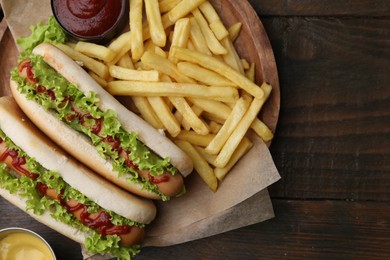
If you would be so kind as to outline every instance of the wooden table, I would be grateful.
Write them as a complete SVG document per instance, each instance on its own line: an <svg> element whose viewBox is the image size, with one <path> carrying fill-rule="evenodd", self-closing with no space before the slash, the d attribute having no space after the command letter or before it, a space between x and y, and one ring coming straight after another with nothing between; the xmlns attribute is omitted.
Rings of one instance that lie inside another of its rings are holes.
<svg viewBox="0 0 390 260"><path fill-rule="evenodd" d="M269 188L277 217L268 221L197 241L164 248L145 248L137 259L270 259L278 258L315 259L390 259L390 0L304 0L300 1L276 0L249 0L261 19L269 36L278 67L281 93L281 108L279 122L275 137L270 149L276 165L283 179ZM5 206L7 202L0 198L1 220L0 228L17 223L40 233L51 243L59 259L81 259L76 244L28 218L18 209Z"/></svg>

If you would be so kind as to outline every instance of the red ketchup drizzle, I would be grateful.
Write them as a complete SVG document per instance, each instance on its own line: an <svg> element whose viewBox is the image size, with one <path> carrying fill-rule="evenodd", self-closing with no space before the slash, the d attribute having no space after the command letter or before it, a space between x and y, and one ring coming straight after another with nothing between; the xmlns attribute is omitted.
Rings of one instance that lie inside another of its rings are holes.
<svg viewBox="0 0 390 260"><path fill-rule="evenodd" d="M20 63L18 68L19 72L22 72L25 68L26 70L27 79L32 83L35 84L39 82L39 78L35 78L34 75L32 68L31 62L30 60L26 60Z"/></svg>
<svg viewBox="0 0 390 260"><path fill-rule="evenodd" d="M102 121L99 119L93 118L92 115L88 114L80 114L79 117L79 119L82 125L85 125L86 123L85 119L93 119L95 122L95 124L90 126L92 131L94 134L98 134L101 131L102 127Z"/></svg>
<svg viewBox="0 0 390 260"><path fill-rule="evenodd" d="M153 176L149 173L148 172L148 177L151 183L155 184L164 183L162 182L167 182L169 181L169 177L168 174L165 174L161 176Z"/></svg>
<svg viewBox="0 0 390 260"><path fill-rule="evenodd" d="M36 187L37 190L40 196L44 196L46 194L48 187L47 185L41 182L37 182Z"/></svg>
<svg viewBox="0 0 390 260"><path fill-rule="evenodd" d="M80 219L84 225L85 225L93 229L98 230L99 233L104 236L109 235L116 235L125 234L131 231L131 227L126 225L122 226L114 226L114 225L110 220L110 216L107 212L101 211L98 215L98 216L94 218L90 218L91 214L87 211L87 207L85 206L84 206L80 215Z"/></svg>
<svg viewBox="0 0 390 260"><path fill-rule="evenodd" d="M7 149L0 157L0 161L4 161L8 156L12 158L12 163L11 163L14 168L23 174L32 179L34 180L39 176L36 174L32 173L23 167L22 166L26 164L26 160L25 157L19 157L17 151L12 149Z"/></svg>

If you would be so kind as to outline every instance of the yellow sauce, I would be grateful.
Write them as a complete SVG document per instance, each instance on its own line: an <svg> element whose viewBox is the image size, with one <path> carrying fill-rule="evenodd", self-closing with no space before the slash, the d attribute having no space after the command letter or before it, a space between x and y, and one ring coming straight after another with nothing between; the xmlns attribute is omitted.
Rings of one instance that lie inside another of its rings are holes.
<svg viewBox="0 0 390 260"><path fill-rule="evenodd" d="M14 231L16 232L12 233L0 240L0 259L3 260L26 260L24 259L45 260L54 259L50 250L46 244L41 240L37 237L32 234Z"/></svg>

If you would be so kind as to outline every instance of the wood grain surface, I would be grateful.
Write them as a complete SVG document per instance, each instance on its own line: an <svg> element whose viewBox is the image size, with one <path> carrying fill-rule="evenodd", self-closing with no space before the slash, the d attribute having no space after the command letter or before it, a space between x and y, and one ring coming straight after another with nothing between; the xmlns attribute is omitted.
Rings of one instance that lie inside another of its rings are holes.
<svg viewBox="0 0 390 260"><path fill-rule="evenodd" d="M333 259L390 259L390 66L390 2L386 0L309 0L299 1L249 0L259 16L269 37L276 61L280 83L281 100L279 121L270 150L282 179L269 188L276 216L271 220L201 240L165 248L145 248L137 259ZM50 240L61 259L80 259L80 253L72 250L74 244L32 220L23 218L23 225L41 233ZM23 212L12 208L1 216L9 224L16 224ZM6 200L0 199L0 209L8 208Z"/></svg>

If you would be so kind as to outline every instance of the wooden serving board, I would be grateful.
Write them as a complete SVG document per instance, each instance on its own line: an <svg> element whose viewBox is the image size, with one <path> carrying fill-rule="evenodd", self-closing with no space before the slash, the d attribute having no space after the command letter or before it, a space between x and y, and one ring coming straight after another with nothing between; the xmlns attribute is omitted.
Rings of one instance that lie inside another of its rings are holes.
<svg viewBox="0 0 390 260"><path fill-rule="evenodd" d="M280 106L280 90L276 64L271 46L269 42L268 37L260 20L256 13L248 1L224 0L211 0L211 2L221 17L227 28L238 21L242 22L242 30L235 44L237 51L241 57L256 64L256 82L260 85L264 80L273 86L273 90L269 99L265 105L259 117L269 126L272 131L275 131L278 119ZM15 42L11 33L7 26L5 19L1 22L0 31L0 96L10 95L9 85L10 71L12 67L16 66L17 62L18 51Z"/></svg>

